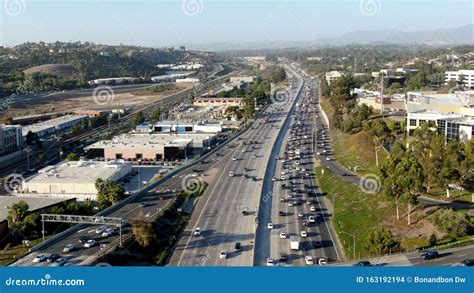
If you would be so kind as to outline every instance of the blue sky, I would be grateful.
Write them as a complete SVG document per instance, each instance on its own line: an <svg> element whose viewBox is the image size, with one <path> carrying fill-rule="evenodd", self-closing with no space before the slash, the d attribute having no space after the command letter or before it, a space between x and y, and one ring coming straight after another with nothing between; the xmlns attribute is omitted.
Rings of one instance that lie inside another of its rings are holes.
<svg viewBox="0 0 474 293"><path fill-rule="evenodd" d="M357 30L398 29L408 31L426 30L436 28L450 28L473 23L473 2L469 0L414 0L321 0L273 0L238 1L196 0L141 1L107 0L62 1L30 0L1 0L0 45L13 45L28 41L88 41L107 44L128 44L152 46L162 46L194 43L270 41L279 40L313 40L318 38L339 36L344 33Z"/></svg>

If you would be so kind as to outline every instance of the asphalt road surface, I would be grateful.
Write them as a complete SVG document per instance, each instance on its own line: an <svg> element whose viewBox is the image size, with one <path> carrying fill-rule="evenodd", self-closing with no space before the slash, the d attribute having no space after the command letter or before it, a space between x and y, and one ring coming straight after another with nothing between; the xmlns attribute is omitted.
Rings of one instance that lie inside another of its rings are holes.
<svg viewBox="0 0 474 293"><path fill-rule="evenodd" d="M214 177L205 193L199 202L177 246L169 264L173 266L251 266L253 262L254 243L257 213L262 187L262 180L267 169L267 162L272 160L270 156L272 147L282 142L277 139L278 130L282 125L289 111L290 105L279 105L275 104L268 107L265 113L261 115L256 124L241 141L239 145L235 146L233 152L227 155L209 171ZM234 251L236 242L240 242L242 247L241 251ZM201 230L201 235L193 235L197 227ZM267 123L261 118L266 116L271 117ZM225 251L225 258L219 256ZM229 176L232 171L234 176Z"/></svg>

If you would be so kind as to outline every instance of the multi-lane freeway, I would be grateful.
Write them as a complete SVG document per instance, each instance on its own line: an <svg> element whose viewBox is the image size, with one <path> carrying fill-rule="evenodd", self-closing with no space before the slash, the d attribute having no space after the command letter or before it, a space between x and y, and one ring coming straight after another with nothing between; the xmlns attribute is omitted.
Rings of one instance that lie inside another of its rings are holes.
<svg viewBox="0 0 474 293"><path fill-rule="evenodd" d="M336 244L335 235L331 225L329 208L321 194L314 173L314 151L318 142L316 135L317 126L311 118L313 110L312 104L317 104L317 99L315 95L315 86L310 79L305 78L303 88L292 111L288 121L289 126L282 129L280 140L281 144L275 146L272 155L275 159L274 163L270 162L267 171L260 211L259 222L264 222L258 228L255 257L255 265L309 265L341 260L341 253ZM291 249L291 242L298 241L298 249ZM263 200L267 194L273 195L270 201Z"/></svg>
<svg viewBox="0 0 474 293"><path fill-rule="evenodd" d="M197 265L214 266L251 266L253 262L253 254L256 247L254 242L255 230L261 223L255 222L258 217L260 196L262 192L263 179L268 171L267 163L272 161L270 155L272 151L272 145L280 145L279 129L286 127L284 123L301 84L297 85L297 77L295 76L295 86L288 104L282 105L274 104L268 107L266 111L260 115L255 124L241 140L233 147L233 151L225 157L208 172L212 177L208 189L198 204L180 240L170 261L170 265L179 266L193 266ZM268 122L265 117L269 117Z"/></svg>

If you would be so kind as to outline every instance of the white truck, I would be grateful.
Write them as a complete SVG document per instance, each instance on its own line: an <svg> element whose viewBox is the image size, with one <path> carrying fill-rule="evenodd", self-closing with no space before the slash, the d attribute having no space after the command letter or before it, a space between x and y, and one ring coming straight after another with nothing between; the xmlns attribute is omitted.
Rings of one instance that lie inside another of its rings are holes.
<svg viewBox="0 0 474 293"><path fill-rule="evenodd" d="M293 250L299 250L299 240L297 236L290 236L290 249Z"/></svg>

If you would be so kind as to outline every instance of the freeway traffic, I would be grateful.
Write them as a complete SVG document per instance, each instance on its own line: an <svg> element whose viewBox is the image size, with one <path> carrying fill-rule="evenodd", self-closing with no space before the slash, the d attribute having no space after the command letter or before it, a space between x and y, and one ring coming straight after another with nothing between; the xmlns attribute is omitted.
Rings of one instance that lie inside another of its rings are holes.
<svg viewBox="0 0 474 293"><path fill-rule="evenodd" d="M263 222L258 231L255 258L255 265L311 265L317 263L321 264L333 261L339 261L341 253L335 244L335 234L329 221L330 217L329 210L318 188L314 172L314 151L316 147L315 126L310 117L313 105L317 105L317 99L315 95L315 84L311 79L305 78L303 88L291 113L288 127L283 128L280 142L273 151L272 156L275 160L268 165L262 198L272 194L272 201L261 201L259 222Z"/></svg>
<svg viewBox="0 0 474 293"><path fill-rule="evenodd" d="M170 265L181 266L192 266L196 265L217 266L225 265L230 266L251 266L253 262L253 251L259 247L254 245L255 231L259 200L262 188L262 179L268 170L267 163L273 161L270 155L272 146L280 143L277 137L278 129L285 127L283 123L288 115L291 104L283 105L274 104L269 106L245 136L229 155L225 156L215 168L209 172L213 177L207 190L198 204L180 240L170 261ZM295 86L294 95L300 88ZM294 101L294 96L289 100ZM268 122L265 117L269 117Z"/></svg>

